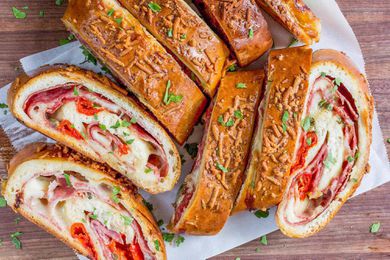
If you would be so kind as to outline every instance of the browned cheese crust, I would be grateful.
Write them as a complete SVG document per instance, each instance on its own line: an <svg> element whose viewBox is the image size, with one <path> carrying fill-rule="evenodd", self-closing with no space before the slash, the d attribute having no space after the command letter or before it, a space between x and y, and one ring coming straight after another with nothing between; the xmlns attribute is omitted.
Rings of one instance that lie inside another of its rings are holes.
<svg viewBox="0 0 390 260"><path fill-rule="evenodd" d="M235 204L233 212L237 212L247 209L266 209L279 203L282 197L283 193L288 177L296 144L298 142L297 135L300 124L308 88L309 75L311 66L312 49L304 47L271 50L268 60L267 87L264 99L259 109L262 116L254 136L253 141L251 155L246 171L246 178Z"/></svg>
<svg viewBox="0 0 390 260"><path fill-rule="evenodd" d="M321 26L319 18L318 19L306 4L305 4L303 0L256 0L259 5L278 22L295 36L300 42L310 45L319 41L320 37Z"/></svg>
<svg viewBox="0 0 390 260"><path fill-rule="evenodd" d="M141 195L139 195L135 186L120 174L105 164L99 163L90 159L75 151L65 146L58 144L52 144L39 142L30 144L25 147L12 158L8 165L8 178L13 175L17 167L23 163L31 160L40 159L56 161L70 161L74 163L79 164L97 171L103 175L106 182L110 182L114 186L119 186L121 191L119 195L121 200L126 202L134 209L132 213L137 215L143 221L138 223L142 226L148 226L150 231L148 235L156 237L159 242L161 255L162 254L166 260L166 249L158 226L152 215L143 202ZM43 223L39 217L33 216L28 213L19 205L24 202L16 197L15 203L9 206L17 213L18 213L47 232L53 235L71 248L87 257L92 258L90 251L75 240L69 240L59 233L47 223ZM2 192L5 196L7 181L2 184Z"/></svg>
<svg viewBox="0 0 390 260"><path fill-rule="evenodd" d="M255 0L234 0L230 1L218 0L195 0L194 2L205 17L221 36L229 45L236 57L240 66L243 67L248 65L257 59L272 47L273 42L272 37L267 24L258 6L256 5Z"/></svg>
<svg viewBox="0 0 390 260"><path fill-rule="evenodd" d="M188 5L184 0L157 0L153 1L155 7L149 7L151 1L135 0L119 0L127 10L143 24L156 39L173 53L182 62L183 62L198 80L204 91L209 96L214 96L219 82L223 74L224 65L226 60L229 55L229 50L225 45L211 29L207 25Z"/></svg>
<svg viewBox="0 0 390 260"><path fill-rule="evenodd" d="M255 123L257 109L261 93L261 88L264 78L264 70L254 70L229 73L222 79L210 119L207 125L206 134L203 141L204 149L200 148L198 156L199 166L195 166L191 174L197 174L194 194L188 206L184 211L178 223L171 223L169 228L175 232L183 232L196 235L210 235L218 233L223 227L229 216L235 199L242 183L242 179L250 148L251 138Z"/></svg>
<svg viewBox="0 0 390 260"><path fill-rule="evenodd" d="M180 66L175 60L146 30L126 9L122 8L116 0L70 0L63 19L65 26L73 32L79 40L85 44L98 58L104 62L117 77L156 117L168 130L181 145L187 138L203 110L206 102L206 98L191 79L183 72ZM175 102L164 102L164 97L167 93L182 96L182 100Z"/></svg>

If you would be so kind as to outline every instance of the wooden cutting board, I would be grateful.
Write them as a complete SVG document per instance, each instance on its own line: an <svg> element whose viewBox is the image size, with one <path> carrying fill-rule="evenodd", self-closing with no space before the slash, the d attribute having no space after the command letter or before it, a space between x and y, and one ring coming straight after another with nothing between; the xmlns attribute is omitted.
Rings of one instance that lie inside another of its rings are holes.
<svg viewBox="0 0 390 260"><path fill-rule="evenodd" d="M213 259L235 259L239 257L243 259L302 259L331 259L335 258L350 259L367 259L390 258L390 183L351 200L342 209L325 230L310 238L304 239L291 239L284 236L278 231L267 236L268 246L261 245L258 239L217 256ZM67 34L60 20L66 5L57 6L54 0L0 0L0 87L12 81L18 73L19 67L18 60L25 56L58 46L59 39L67 38ZM338 0L338 4L352 27L361 45L365 57L367 74L375 100L381 126L385 139L390 138L390 0ZM74 253L60 242L34 225L23 219L17 224L17 216L8 208L0 208L0 237L3 241L0 247L0 259L76 259ZM0 175L6 174L6 162L15 154L3 132L0 128ZM13 6L20 8L28 5L28 18L17 20L12 14L11 10ZM23 232L21 239L23 249L17 250L10 241L10 234L17 231ZM371 223L381 221L381 230L375 235L368 232ZM42 9L45 14L43 18L38 15ZM390 144L386 144L388 153L390 151Z"/></svg>

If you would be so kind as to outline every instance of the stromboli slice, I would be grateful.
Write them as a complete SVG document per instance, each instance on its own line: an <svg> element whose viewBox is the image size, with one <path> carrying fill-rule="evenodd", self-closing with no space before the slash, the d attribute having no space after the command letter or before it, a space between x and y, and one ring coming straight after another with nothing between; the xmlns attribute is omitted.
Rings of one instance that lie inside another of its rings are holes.
<svg viewBox="0 0 390 260"><path fill-rule="evenodd" d="M280 202L289 173L290 165L296 144L297 135L302 116L302 108L305 103L305 97L307 92L311 62L312 50L305 47L297 47L284 49L272 50L268 56L267 86L263 100L259 108L259 118L257 127L252 141L252 145L250 157L245 173L245 180L240 192L236 200L233 212L237 212L247 209L265 209L275 205Z"/></svg>
<svg viewBox="0 0 390 260"><path fill-rule="evenodd" d="M181 167L177 149L164 129L152 118L134 101L124 93L117 91L118 87L106 78L89 71L85 71L73 66L64 66L43 68L34 74L29 76L25 74L16 79L9 91L8 102L10 109L14 116L28 126L76 150L97 161L105 162L132 181L138 186L152 193L158 193L172 189L180 174Z"/></svg>
<svg viewBox="0 0 390 260"><path fill-rule="evenodd" d="M245 168L250 146L250 141L254 127L256 115L256 111L259 101L264 74L262 70L228 73L222 80L215 101L215 105L211 105L206 115L205 134L199 147L199 151L192 171L186 178L184 183L179 191L175 206L175 211L168 228L175 232L184 232L197 235L210 235L218 233L223 227L228 218L237 194L241 186L243 172Z"/></svg>
<svg viewBox="0 0 390 260"><path fill-rule="evenodd" d="M214 1L216 0L195 0L194 2L200 11L206 17L210 23L227 43L229 44L230 48L234 53L240 66L243 67L248 65L257 59L269 49L270 49L273 43L272 37L267 24L259 8L256 4L254 0Z"/></svg>
<svg viewBox="0 0 390 260"><path fill-rule="evenodd" d="M289 31L300 41L308 45L314 44L314 43L319 41L320 37L321 27L320 21L313 13L303 0L256 0L259 5L278 22Z"/></svg>
<svg viewBox="0 0 390 260"><path fill-rule="evenodd" d="M312 235L322 229L333 217L348 198L352 195L359 185L363 176L369 169L368 161L369 157L372 132L373 100L365 77L345 54L334 50L318 50L313 55L313 62L310 77L310 89L307 95L307 100L304 110L304 120L298 138L298 142L288 183L277 211L276 220L282 232L290 237L306 237Z"/></svg>
<svg viewBox="0 0 390 260"><path fill-rule="evenodd" d="M166 252L160 231L151 214L143 204L141 196L137 194L134 186L126 179L118 178L119 174L107 166L93 161L63 146L43 143L34 143L21 150L9 163L8 178L3 187L3 194L8 204L13 210L58 238L72 248L91 259L166 259Z"/></svg>
<svg viewBox="0 0 390 260"><path fill-rule="evenodd" d="M224 72L225 62L229 55L229 51L224 43L192 9L184 0L172 0L168 1L162 0L147 1L139 0L119 0L125 8L145 26L154 37L163 45L167 48L193 73L200 85L208 96L214 96L219 82Z"/></svg>
<svg viewBox="0 0 390 260"><path fill-rule="evenodd" d="M170 54L146 30L134 17L115 0L70 0L66 11L62 20L67 28L71 30L79 40L85 44L99 59L109 67L111 71L153 114L181 145L187 139L204 108L207 101L206 98L196 85L182 70L180 66Z"/></svg>

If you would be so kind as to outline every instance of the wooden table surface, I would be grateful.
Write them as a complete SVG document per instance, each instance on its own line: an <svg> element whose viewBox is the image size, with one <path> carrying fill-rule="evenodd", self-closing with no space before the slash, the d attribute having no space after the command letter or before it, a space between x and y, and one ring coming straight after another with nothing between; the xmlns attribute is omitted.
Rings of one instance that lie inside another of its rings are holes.
<svg viewBox="0 0 390 260"><path fill-rule="evenodd" d="M258 239L219 255L213 259L234 259L238 256L242 259L330 259L367 259L390 258L390 182L374 190L350 200L340 211L330 224L320 233L310 238L304 239L291 239L284 236L278 231L268 235L268 246L261 245ZM12 81L18 73L18 60L23 57L34 53L58 46L59 39L65 38L67 34L60 20L66 6L57 6L54 0L0 0L0 87ZM338 0L338 4L355 32L362 48L365 59L367 73L385 139L390 136L390 0ZM0 239L4 240L0 248L0 259L77 259L71 250L48 234L22 218L19 224L15 223L16 215L8 208L0 208ZM14 152L0 130L0 174L5 175L5 162L9 160ZM21 8L28 5L28 17L24 19L15 19L10 10L14 6ZM23 231L21 238L23 250L16 249L10 241L10 234L16 231ZM376 234L369 233L369 228L372 222L381 222L380 231ZM39 18L39 10L44 10L45 14L44 18ZM386 144L389 153L390 145Z"/></svg>

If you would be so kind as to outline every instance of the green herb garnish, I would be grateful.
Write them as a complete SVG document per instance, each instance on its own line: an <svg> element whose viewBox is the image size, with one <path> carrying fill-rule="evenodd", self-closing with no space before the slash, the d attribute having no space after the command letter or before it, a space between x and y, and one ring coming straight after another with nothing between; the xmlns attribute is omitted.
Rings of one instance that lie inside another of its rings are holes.
<svg viewBox="0 0 390 260"><path fill-rule="evenodd" d="M20 232L15 232L10 235L12 243L14 244L16 249L21 249L22 245L21 242L18 237L22 235L24 233Z"/></svg>
<svg viewBox="0 0 390 260"><path fill-rule="evenodd" d="M116 203L119 203L120 199L119 199L118 195L120 192L120 188L117 186L113 186L111 196L112 201Z"/></svg>
<svg viewBox="0 0 390 260"><path fill-rule="evenodd" d="M121 123L118 119L115 124L109 127L115 129L116 129L120 127L121 125Z"/></svg>
<svg viewBox="0 0 390 260"><path fill-rule="evenodd" d="M152 172L153 170L147 167L146 167L144 172L147 174Z"/></svg>
<svg viewBox="0 0 390 260"><path fill-rule="evenodd" d="M64 177L67 185L68 187L72 187L72 185L70 179L70 175L65 173L64 172Z"/></svg>
<svg viewBox="0 0 390 260"><path fill-rule="evenodd" d="M298 40L295 38L293 38L287 47L290 47L296 44L297 42L298 44Z"/></svg>
<svg viewBox="0 0 390 260"><path fill-rule="evenodd" d="M126 144L131 144L136 140L134 139L130 139L126 141Z"/></svg>
<svg viewBox="0 0 390 260"><path fill-rule="evenodd" d="M216 167L224 173L227 173L228 171L229 170L222 165L220 163L216 162Z"/></svg>
<svg viewBox="0 0 390 260"><path fill-rule="evenodd" d="M148 7L155 13L157 13L161 11L161 6L158 4L154 2L150 2L149 4L148 2Z"/></svg>
<svg viewBox="0 0 390 260"><path fill-rule="evenodd" d="M44 10L40 10L39 13L39 17L43 18L45 15L45 14Z"/></svg>
<svg viewBox="0 0 390 260"><path fill-rule="evenodd" d="M252 39L254 35L254 31L253 28L250 28L248 32L248 38L251 39Z"/></svg>
<svg viewBox="0 0 390 260"><path fill-rule="evenodd" d="M7 205L7 203L4 197L1 196L0 199L0 208L6 207Z"/></svg>
<svg viewBox="0 0 390 260"><path fill-rule="evenodd" d="M239 110L235 110L234 112L234 116L239 119L243 119L243 115L241 111Z"/></svg>
<svg viewBox="0 0 390 260"><path fill-rule="evenodd" d="M167 36L170 38L174 37L173 36L173 29L172 28L168 28L167 32Z"/></svg>
<svg viewBox="0 0 390 260"><path fill-rule="evenodd" d="M114 18L114 20L118 25L122 25L121 24L123 20L123 18L121 17L117 18Z"/></svg>
<svg viewBox="0 0 390 260"><path fill-rule="evenodd" d="M122 215L121 216L122 220L123 218L124 224L124 225L128 226L132 224L133 220L133 218L128 216Z"/></svg>
<svg viewBox="0 0 390 260"><path fill-rule="evenodd" d="M262 236L260 239L260 243L264 245L268 245L268 241L266 235Z"/></svg>
<svg viewBox="0 0 390 260"><path fill-rule="evenodd" d="M61 6L64 2L64 0L55 0L55 4L58 6Z"/></svg>
<svg viewBox="0 0 390 260"><path fill-rule="evenodd" d="M157 224L160 228L164 223L164 222L161 218L160 220L158 220Z"/></svg>
<svg viewBox="0 0 390 260"><path fill-rule="evenodd" d="M282 116L282 126L283 132L286 132L287 128L286 122L287 123L289 117L289 113L288 111L284 111L283 115Z"/></svg>
<svg viewBox="0 0 390 260"><path fill-rule="evenodd" d="M154 240L155 249L158 251L160 251L160 244L158 240Z"/></svg>
<svg viewBox="0 0 390 260"><path fill-rule="evenodd" d="M108 128L103 124L99 124L99 128L104 131Z"/></svg>
<svg viewBox="0 0 390 260"><path fill-rule="evenodd" d="M326 73L325 72L321 72L321 77L324 77L322 78L326 77Z"/></svg>
<svg viewBox="0 0 390 260"><path fill-rule="evenodd" d="M380 228L381 225L380 222L376 222L378 223L373 223L370 227L370 233L373 233L374 234L378 232Z"/></svg>
<svg viewBox="0 0 390 260"><path fill-rule="evenodd" d="M236 88L241 89L242 89L246 88L246 84L244 83L240 83L242 82L236 84Z"/></svg>
<svg viewBox="0 0 390 260"><path fill-rule="evenodd" d="M16 8L17 7L12 7L12 11L15 18L19 19L23 19L26 18L27 14L26 16L26 13Z"/></svg>
<svg viewBox="0 0 390 260"><path fill-rule="evenodd" d="M137 119L133 117L132 119L131 117L130 123L134 124L137 123Z"/></svg>
<svg viewBox="0 0 390 260"><path fill-rule="evenodd" d="M107 13L107 14L110 18L114 13L114 9L110 9Z"/></svg>
<svg viewBox="0 0 390 260"><path fill-rule="evenodd" d="M269 215L269 210L267 209L266 211L258 210L254 213L256 217L261 218L267 218Z"/></svg>
<svg viewBox="0 0 390 260"><path fill-rule="evenodd" d="M0 103L0 109L3 109L8 108L8 105L4 103Z"/></svg>
<svg viewBox="0 0 390 260"><path fill-rule="evenodd" d="M237 70L236 65L237 64L231 64L227 69L227 71L232 72L236 71Z"/></svg>
<svg viewBox="0 0 390 260"><path fill-rule="evenodd" d="M92 54L85 46L81 46L80 48L82 49L82 54L84 55L85 59L81 64L86 63L84 62L89 62L95 65L97 65L97 60Z"/></svg>
<svg viewBox="0 0 390 260"><path fill-rule="evenodd" d="M167 233L165 232L161 235L163 236L163 240L167 242L172 242L175 236L175 234L171 233Z"/></svg>
<svg viewBox="0 0 390 260"><path fill-rule="evenodd" d="M182 243L184 242L185 238L183 236L179 235L178 234L175 240L175 243L177 247Z"/></svg>
<svg viewBox="0 0 390 260"><path fill-rule="evenodd" d="M169 105L172 102L177 103L181 101L183 97L182 95L176 95L169 92L169 91L171 87L171 82L172 81L168 80L166 85L166 89L163 98L163 102L165 105Z"/></svg>
<svg viewBox="0 0 390 260"><path fill-rule="evenodd" d="M152 204L144 199L143 198L143 202L145 206L150 210L148 211L153 211L154 207L153 208L153 204Z"/></svg>
<svg viewBox="0 0 390 260"><path fill-rule="evenodd" d="M303 121L302 120L301 125L305 132L306 132L310 129L311 125L311 117L305 117Z"/></svg>

